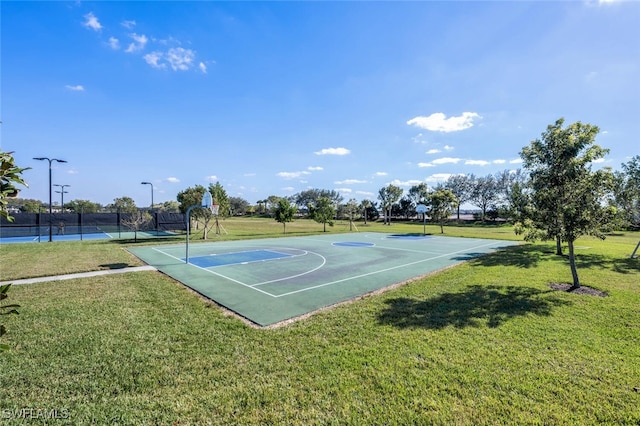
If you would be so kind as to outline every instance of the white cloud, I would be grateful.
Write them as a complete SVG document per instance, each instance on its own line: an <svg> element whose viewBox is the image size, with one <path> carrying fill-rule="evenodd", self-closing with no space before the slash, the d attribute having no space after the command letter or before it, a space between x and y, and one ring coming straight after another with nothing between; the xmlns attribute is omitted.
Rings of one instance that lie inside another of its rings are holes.
<svg viewBox="0 0 640 426"><path fill-rule="evenodd" d="M285 187L281 189L284 191L288 192L292 192L296 189L293 187Z"/></svg>
<svg viewBox="0 0 640 426"><path fill-rule="evenodd" d="M600 159L596 159L591 162L594 163L596 164L599 163L604 163L606 160L603 158L598 158Z"/></svg>
<svg viewBox="0 0 640 426"><path fill-rule="evenodd" d="M386 172L377 172L376 171L375 176L386 176L389 174Z"/></svg>
<svg viewBox="0 0 640 426"><path fill-rule="evenodd" d="M205 64L202 62L200 62L198 66L201 71L206 74L207 73L207 69L206 64Z"/></svg>
<svg viewBox="0 0 640 426"><path fill-rule="evenodd" d="M352 190L349 188L335 188L335 192L336 191L340 193L344 193L348 194L352 193Z"/></svg>
<svg viewBox="0 0 640 426"><path fill-rule="evenodd" d="M117 50L120 48L120 44L118 39L114 37L110 37L108 43L108 44L112 49Z"/></svg>
<svg viewBox="0 0 640 426"><path fill-rule="evenodd" d="M374 196L374 193L366 191L358 191L354 192L358 195L361 195L366 197L370 197Z"/></svg>
<svg viewBox="0 0 640 426"><path fill-rule="evenodd" d="M315 152L316 155L348 155L350 152L350 150L345 148L339 147L341 148L326 148Z"/></svg>
<svg viewBox="0 0 640 426"><path fill-rule="evenodd" d="M513 159L509 161L509 164L520 164L524 161L520 158L515 158L517 159Z"/></svg>
<svg viewBox="0 0 640 426"><path fill-rule="evenodd" d="M352 179L348 179L343 181L338 181L334 182L335 184L340 185L345 185L360 184L367 183L367 181L363 180Z"/></svg>
<svg viewBox="0 0 640 426"><path fill-rule="evenodd" d="M280 172L276 174L279 178L280 177L287 179L293 179L298 178L304 175L308 175L311 173L307 171L298 171L296 172Z"/></svg>
<svg viewBox="0 0 640 426"><path fill-rule="evenodd" d="M136 25L136 21L132 20L126 20L121 22L121 26L126 27L124 28L130 29L134 28Z"/></svg>
<svg viewBox="0 0 640 426"><path fill-rule="evenodd" d="M74 86L70 85L66 85L65 88L71 91L85 91L85 88L81 85L76 85Z"/></svg>
<svg viewBox="0 0 640 426"><path fill-rule="evenodd" d="M181 181L178 178L174 177L168 177L166 180L167 182L172 183L178 183ZM216 176L211 176L214 177Z"/></svg>
<svg viewBox="0 0 640 426"><path fill-rule="evenodd" d="M86 27L94 30L95 31L99 31L103 28L98 19L92 12L87 13L89 14L83 15L86 20L82 25Z"/></svg>
<svg viewBox="0 0 640 426"><path fill-rule="evenodd" d="M215 182L219 180L217 176L213 175L212 175L205 177L205 180L211 182Z"/></svg>
<svg viewBox="0 0 640 426"><path fill-rule="evenodd" d="M130 53L137 52L143 50L148 42L148 38L144 35L140 35L133 33L128 35L134 42L130 43L125 52Z"/></svg>
<svg viewBox="0 0 640 426"><path fill-rule="evenodd" d="M447 145L446 146L445 144L444 149L448 151L450 150L453 150L454 148L454 147Z"/></svg>
<svg viewBox="0 0 640 426"><path fill-rule="evenodd" d="M453 176L453 174L445 173L440 173L436 174L433 174L426 178L426 182L441 182L446 181L449 177Z"/></svg>
<svg viewBox="0 0 640 426"><path fill-rule="evenodd" d="M491 163L487 162L489 161L481 160L466 160L465 163L465 165L474 165L485 166Z"/></svg>
<svg viewBox="0 0 640 426"><path fill-rule="evenodd" d="M160 62L162 59L162 53L160 52L151 52L151 53L144 55L143 58L148 64L155 68L162 69L166 67L166 64Z"/></svg>
<svg viewBox="0 0 640 426"><path fill-rule="evenodd" d="M497 160L493 160L492 163L497 164L505 164L506 162L506 160L502 159L495 159Z"/></svg>
<svg viewBox="0 0 640 426"><path fill-rule="evenodd" d="M192 66L195 55L194 51L190 49L186 49L179 47L177 48L172 48L167 51L165 57L174 71L180 70L185 71L189 69Z"/></svg>
<svg viewBox="0 0 640 426"><path fill-rule="evenodd" d="M444 164L457 164L457 163L462 160L460 158L445 157L437 159L436 159L432 161L432 163L437 165Z"/></svg>
<svg viewBox="0 0 640 426"><path fill-rule="evenodd" d="M420 128L432 131L444 132L445 133L459 131L467 129L473 126L473 120L476 118L481 118L476 112L463 112L461 116L454 116L447 118L445 114L437 112L426 117L424 116L418 116L406 122L409 125L413 125Z"/></svg>
<svg viewBox="0 0 640 426"><path fill-rule="evenodd" d="M323 169L323 167L317 166L309 166L308 169L310 171L322 171Z"/></svg>
<svg viewBox="0 0 640 426"><path fill-rule="evenodd" d="M427 151L426 150L426 154L436 154L441 152L441 150L437 149L431 149Z"/></svg>
<svg viewBox="0 0 640 426"><path fill-rule="evenodd" d="M431 163L427 162L419 162L418 165L418 167L422 168L429 167L435 167L435 165Z"/></svg>
<svg viewBox="0 0 640 426"><path fill-rule="evenodd" d="M397 179L394 180L389 183L396 186L409 187L414 186L423 183L423 181L419 180L413 180L401 181Z"/></svg>

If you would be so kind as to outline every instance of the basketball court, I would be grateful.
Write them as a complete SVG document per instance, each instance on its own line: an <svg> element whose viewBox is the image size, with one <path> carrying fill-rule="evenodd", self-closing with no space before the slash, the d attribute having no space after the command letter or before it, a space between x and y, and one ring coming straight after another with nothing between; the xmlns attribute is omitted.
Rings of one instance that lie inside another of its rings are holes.
<svg viewBox="0 0 640 426"><path fill-rule="evenodd" d="M458 238L413 234L349 233L339 234L226 242L198 243L139 247L128 249L137 257L206 297L261 326L267 326L293 318L391 286L518 243L514 241Z"/></svg>

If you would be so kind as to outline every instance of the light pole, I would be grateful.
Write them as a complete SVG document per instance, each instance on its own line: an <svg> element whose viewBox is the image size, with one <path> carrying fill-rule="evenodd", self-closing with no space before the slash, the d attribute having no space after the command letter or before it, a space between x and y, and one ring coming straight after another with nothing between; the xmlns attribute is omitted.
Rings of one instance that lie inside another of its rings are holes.
<svg viewBox="0 0 640 426"><path fill-rule="evenodd" d="M154 201L153 200L153 194L154 190L153 185L151 182L148 182L144 181L146 182L141 182L141 184L146 185L150 185L151 187L151 205L150 209L153 210Z"/></svg>
<svg viewBox="0 0 640 426"><path fill-rule="evenodd" d="M61 212L64 213L64 194L69 192L64 190L65 187L69 187L70 185L67 184L63 185L59 184L55 184L52 186L56 186L61 188L61 190L55 192L61 194Z"/></svg>
<svg viewBox="0 0 640 426"><path fill-rule="evenodd" d="M68 161L54 158L42 157L35 157L32 159L41 161L46 159L49 163L49 242L53 241L52 240L52 183L52 162L55 161L61 163L66 163Z"/></svg>

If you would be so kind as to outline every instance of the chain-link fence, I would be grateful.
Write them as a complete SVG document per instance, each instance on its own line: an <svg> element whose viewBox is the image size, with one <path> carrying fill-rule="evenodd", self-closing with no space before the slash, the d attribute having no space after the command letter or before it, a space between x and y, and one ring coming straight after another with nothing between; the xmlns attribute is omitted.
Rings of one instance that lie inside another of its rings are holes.
<svg viewBox="0 0 640 426"><path fill-rule="evenodd" d="M10 222L0 217L0 238L57 235L75 235L103 233L108 234L113 238L119 238L120 233L131 232L133 223L136 227L135 231L156 231L158 235L186 231L185 215L181 213L150 212L151 220L146 221L136 220L137 213L54 213L43 212L39 213L22 213L12 214L14 220Z"/></svg>

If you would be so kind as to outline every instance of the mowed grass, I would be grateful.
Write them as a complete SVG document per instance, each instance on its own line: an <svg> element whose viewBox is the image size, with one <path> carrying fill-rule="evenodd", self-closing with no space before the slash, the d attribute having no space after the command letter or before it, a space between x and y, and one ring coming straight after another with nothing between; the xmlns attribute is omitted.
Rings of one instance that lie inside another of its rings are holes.
<svg viewBox="0 0 640 426"><path fill-rule="evenodd" d="M607 292L606 298L551 291L548 282L569 282L571 277L566 258L555 256L553 243L525 244L492 254L380 294L338 306L277 329L257 329L224 312L160 273L142 272L11 287L9 300L22 305L19 316L1 317L9 332L2 340L13 348L1 354L0 415L4 424L25 424L25 409L58 414L59 419L29 418L27 424L400 424L547 424L640 424L640 260L628 258L640 238L640 233L619 233L603 241L587 238L578 241L578 265L582 283ZM41 244L26 256L14 254L27 245L0 246L0 273L4 280L5 258L11 258L27 277L33 264L76 243ZM135 263L122 248L130 243L83 242L79 247L103 257L99 264ZM446 227L445 233L490 238L515 238L507 227ZM366 231L421 232L415 224L375 225ZM75 247L65 253L70 264L82 251ZM428 227L427 232L438 233L440 228ZM84 268L92 267L87 255Z"/></svg>

